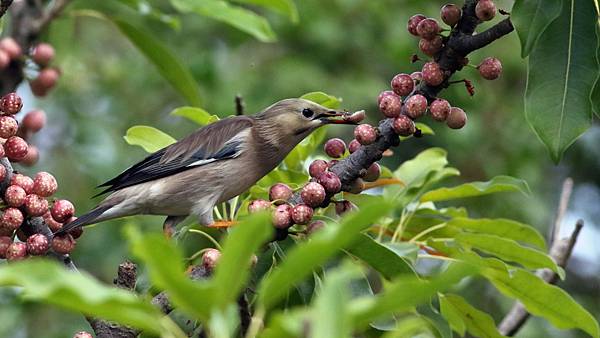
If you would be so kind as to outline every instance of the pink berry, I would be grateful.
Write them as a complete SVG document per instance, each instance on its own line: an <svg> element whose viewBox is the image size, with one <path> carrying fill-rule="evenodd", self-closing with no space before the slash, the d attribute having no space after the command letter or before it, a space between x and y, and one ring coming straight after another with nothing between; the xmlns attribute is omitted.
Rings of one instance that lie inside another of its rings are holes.
<svg viewBox="0 0 600 338"><path fill-rule="evenodd" d="M14 92L12 92L7 94L0 99L0 109L4 114L9 115L13 115L17 113L22 109L23 103L21 97Z"/></svg>
<svg viewBox="0 0 600 338"><path fill-rule="evenodd" d="M485 79L489 80L493 80L498 78L502 72L502 65L499 59L491 57L486 57L481 63L478 67L479 72L481 76Z"/></svg>
<svg viewBox="0 0 600 338"><path fill-rule="evenodd" d="M406 110L406 114L412 119L416 119L422 116L426 112L427 108L427 99L423 95L417 94L408 98L405 103Z"/></svg>
<svg viewBox="0 0 600 338"><path fill-rule="evenodd" d="M55 56L55 51L53 47L49 44L45 43L39 43L33 50L31 56L32 60L37 64L41 66L47 66Z"/></svg>
<svg viewBox="0 0 600 338"><path fill-rule="evenodd" d="M395 132L401 136L408 136L413 135L416 129L414 122L408 116L404 115L401 115L394 119L392 126Z"/></svg>
<svg viewBox="0 0 600 338"><path fill-rule="evenodd" d="M19 161L20 164L30 167L37 163L39 159L39 151L37 147L32 145L29 145L27 154L24 158Z"/></svg>
<svg viewBox="0 0 600 338"><path fill-rule="evenodd" d="M341 216L350 211L358 209L357 208L357 206L351 202L346 200L342 200L342 201L337 202L336 201L335 206L336 215Z"/></svg>
<svg viewBox="0 0 600 338"><path fill-rule="evenodd" d="M0 40L0 49L4 51L8 54L11 59L15 59L19 58L22 54L22 50L19 44L14 39L10 37L7 37Z"/></svg>
<svg viewBox="0 0 600 338"><path fill-rule="evenodd" d="M42 216L48 211L49 204L47 200L35 194L31 194L26 197L24 204L24 208L28 215L33 217ZM54 217L54 212L53 215Z"/></svg>
<svg viewBox="0 0 600 338"><path fill-rule="evenodd" d="M420 14L417 14L412 16L409 20L407 24L407 29L409 33L415 36L419 36L418 32L417 31L417 27L420 22L426 18L425 16Z"/></svg>
<svg viewBox="0 0 600 338"><path fill-rule="evenodd" d="M6 178L7 172L6 167L5 167L2 165L0 165L0 184L2 181L3 183ZM1 147L0 147L1 150L3 148Z"/></svg>
<svg viewBox="0 0 600 338"><path fill-rule="evenodd" d="M59 254L69 254L75 248L76 242L70 234L65 234L67 235L54 236L52 240L51 245L53 251Z"/></svg>
<svg viewBox="0 0 600 338"><path fill-rule="evenodd" d="M309 223L313 216L313 209L310 207L304 204L298 204L291 209L291 216L293 223L302 225L307 224Z"/></svg>
<svg viewBox="0 0 600 338"><path fill-rule="evenodd" d="M27 255L27 246L25 243L21 242L12 242L8 247L6 253L6 259L9 261L16 261L25 259Z"/></svg>
<svg viewBox="0 0 600 338"><path fill-rule="evenodd" d="M282 183L278 183L270 187L269 193L269 197L270 201L274 202L276 205L279 204L285 203L288 199L292 197L293 193L292 189L288 186Z"/></svg>
<svg viewBox="0 0 600 338"><path fill-rule="evenodd" d="M47 120L45 112L42 110L32 110L25 115L22 121L22 126L27 130L33 132L37 132L42 129L45 125Z"/></svg>
<svg viewBox="0 0 600 338"><path fill-rule="evenodd" d="M93 337L90 333L83 331L79 331L81 332L77 332L73 337L74 338L93 338Z"/></svg>
<svg viewBox="0 0 600 338"><path fill-rule="evenodd" d="M309 175L314 178L318 177L327 171L328 167L329 167L327 161L318 159L312 162L309 167Z"/></svg>
<svg viewBox="0 0 600 338"><path fill-rule="evenodd" d="M442 48L443 46L443 42L442 37L438 36L437 36L430 40L425 39L421 39L419 42L419 49L426 55L432 57L438 53Z"/></svg>
<svg viewBox="0 0 600 338"><path fill-rule="evenodd" d="M431 40L436 37L440 30L439 24L435 19L431 18L426 18L419 22L417 26L417 32L420 37L429 40Z"/></svg>
<svg viewBox="0 0 600 338"><path fill-rule="evenodd" d="M394 76L394 77L391 81L391 86L394 92L398 95L402 96L406 96L410 94L414 88L414 82L410 75L402 73Z"/></svg>
<svg viewBox="0 0 600 338"><path fill-rule="evenodd" d="M222 254L221 253L218 249L210 248L203 253L202 258L202 266L208 271L212 271L215 269Z"/></svg>
<svg viewBox="0 0 600 338"><path fill-rule="evenodd" d="M346 145L345 145L344 141L338 138L334 138L327 141L324 146L324 150L327 155L333 158L340 158L345 153L346 149Z"/></svg>
<svg viewBox="0 0 600 338"><path fill-rule="evenodd" d="M44 255L48 250L50 245L47 237L41 234L33 234L28 238L26 242L27 248L27 252L31 255Z"/></svg>
<svg viewBox="0 0 600 338"><path fill-rule="evenodd" d="M341 182L338 176L334 173L328 171L319 176L317 180L319 184L323 187L326 193L331 194L335 194L341 191Z"/></svg>
<svg viewBox="0 0 600 338"><path fill-rule="evenodd" d="M58 230L62 229L63 225L63 223L59 222L56 221L51 215L50 211L47 211L43 216L44 221L49 228L53 233L58 231Z"/></svg>
<svg viewBox="0 0 600 338"><path fill-rule="evenodd" d="M444 99L436 99L431 103L429 108L432 118L437 121L445 121L450 112L451 107L448 101Z"/></svg>
<svg viewBox="0 0 600 338"><path fill-rule="evenodd" d="M419 82L423 80L422 72L418 71L411 73L410 77L414 80L412 81Z"/></svg>
<svg viewBox="0 0 600 338"><path fill-rule="evenodd" d="M353 113L352 114L344 115L343 119L346 121L354 123L358 123L364 120L366 116L366 112L364 110L360 110Z"/></svg>
<svg viewBox="0 0 600 338"><path fill-rule="evenodd" d="M391 118L398 116L401 112L402 106L402 100L399 95L394 94L390 94L383 97L379 103L379 109L386 117Z"/></svg>
<svg viewBox="0 0 600 338"><path fill-rule="evenodd" d="M496 12L496 7L493 1L491 0L480 0L477 4L475 9L476 17L483 21L488 21L492 20L495 16Z"/></svg>
<svg viewBox="0 0 600 338"><path fill-rule="evenodd" d="M34 183L33 179L29 177L19 173L16 173L12 175L10 183L12 185L16 185L22 187L25 191L28 194L32 193L34 185Z"/></svg>
<svg viewBox="0 0 600 338"><path fill-rule="evenodd" d="M272 218L272 222L274 227L281 229L286 229L292 225L291 211L292 207L286 204L283 204L276 207L273 213Z"/></svg>
<svg viewBox="0 0 600 338"><path fill-rule="evenodd" d="M9 65L11 61L11 59L9 55L5 51L0 49L0 70L2 70L6 69Z"/></svg>
<svg viewBox="0 0 600 338"><path fill-rule="evenodd" d="M314 233L325 227L326 223L325 222L320 220L317 220L312 222L307 226L306 233L309 235Z"/></svg>
<svg viewBox="0 0 600 338"><path fill-rule="evenodd" d="M364 180L368 182L374 182L378 180L380 176L381 172L381 168L379 164L377 163L373 163L366 171L365 175L363 177Z"/></svg>
<svg viewBox="0 0 600 338"><path fill-rule="evenodd" d="M28 146L27 142L20 137L16 136L12 136L6 140L3 146L6 156L9 160L14 161L18 161L24 158L27 154L28 150Z"/></svg>
<svg viewBox="0 0 600 338"><path fill-rule="evenodd" d="M440 15L443 22L450 26L454 26L460 20L461 16L461 10L457 5L453 4L447 4L442 7Z"/></svg>
<svg viewBox="0 0 600 338"><path fill-rule="evenodd" d="M250 202L248 206L248 212L252 214L253 213L257 213L257 212L269 210L271 207L271 203L268 201L262 199L258 199Z"/></svg>
<svg viewBox="0 0 600 338"><path fill-rule="evenodd" d="M34 182L33 193L38 195L42 197L48 197L52 195L56 192L58 188L58 184L54 176L49 173L43 172L44 171L37 173L33 180Z"/></svg>
<svg viewBox="0 0 600 338"><path fill-rule="evenodd" d="M378 135L377 130L372 126L368 124L362 124L357 126L354 130L354 136L357 141L362 145L367 145L371 144L376 141Z"/></svg>
<svg viewBox="0 0 600 338"><path fill-rule="evenodd" d="M0 225L5 228L15 230L20 227L24 220L23 212L16 208L10 207L5 209L0 220Z"/></svg>
<svg viewBox="0 0 600 338"><path fill-rule="evenodd" d="M444 74L440 67L438 63L431 61L433 62L428 62L423 66L422 71L423 81L424 79L425 83L431 86L437 86L441 84L444 80Z"/></svg>
<svg viewBox="0 0 600 338"><path fill-rule="evenodd" d="M348 149L351 154L358 150L360 148L361 144L355 139L354 139L349 143L348 148Z"/></svg>
<svg viewBox="0 0 600 338"><path fill-rule="evenodd" d="M6 190L4 195L4 199L7 205L13 207L19 207L23 205L25 201L27 195L24 189L19 186L11 185Z"/></svg>
<svg viewBox="0 0 600 338"><path fill-rule="evenodd" d="M39 96L45 96L49 90L53 88L58 80L60 76L60 74L58 70L54 68L43 68L40 72L37 78L33 79L30 83L31 88L34 95Z"/></svg>
<svg viewBox="0 0 600 338"><path fill-rule="evenodd" d="M467 121L467 116L465 112L461 108L453 107L452 107L448 116L446 122L449 127L453 129L460 129L464 127Z"/></svg>
<svg viewBox="0 0 600 338"><path fill-rule="evenodd" d="M54 219L59 222L64 222L73 216L75 212L75 209L73 205L70 201L60 199L55 201L51 210L51 214Z"/></svg>
<svg viewBox="0 0 600 338"><path fill-rule="evenodd" d="M388 91L382 91L378 96L378 98L377 102L379 106L384 97L388 95L396 95L393 91L387 90Z"/></svg>
<svg viewBox="0 0 600 338"><path fill-rule="evenodd" d="M18 124L16 120L11 116L0 116L0 138L5 138L5 139L15 135L18 129Z"/></svg>
<svg viewBox="0 0 600 338"><path fill-rule="evenodd" d="M301 197L304 203L314 208L320 206L324 201L326 196L326 192L323 186L316 182L310 182L304 186L301 192Z"/></svg>
<svg viewBox="0 0 600 338"><path fill-rule="evenodd" d="M8 236L0 236L0 259L2 259L6 258L7 249L13 242L12 238Z"/></svg>

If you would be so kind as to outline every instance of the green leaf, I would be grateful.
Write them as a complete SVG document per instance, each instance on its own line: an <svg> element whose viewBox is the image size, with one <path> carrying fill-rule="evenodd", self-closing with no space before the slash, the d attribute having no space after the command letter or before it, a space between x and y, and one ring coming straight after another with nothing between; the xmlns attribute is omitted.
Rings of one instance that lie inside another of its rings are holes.
<svg viewBox="0 0 600 338"><path fill-rule="evenodd" d="M420 187L426 183L432 176L430 174L441 170L448 164L446 151L440 148L431 148L421 152L414 158L408 161L405 161L394 173L394 177L395 177L403 181L406 185L406 189Z"/></svg>
<svg viewBox="0 0 600 338"><path fill-rule="evenodd" d="M392 279L402 274L416 274L408 260L404 257L368 236L363 233L358 240L352 245L348 247L347 252L363 261L383 275L386 279ZM413 245L416 249L418 252L418 247Z"/></svg>
<svg viewBox="0 0 600 338"><path fill-rule="evenodd" d="M201 108L185 106L186 107L180 107L173 110L170 114L176 116L180 116L185 118L201 126L202 126L218 121L219 117L216 115L212 115L203 109Z"/></svg>
<svg viewBox="0 0 600 338"><path fill-rule="evenodd" d="M598 67L596 56L599 41L593 33L597 24L597 16L593 0L564 0L560 16L550 24L540 37L529 58L529 67L525 101L525 109L527 121L547 148L553 160L559 162L564 151L582 134L591 126L592 116L592 107L589 99L597 77Z"/></svg>
<svg viewBox="0 0 600 338"><path fill-rule="evenodd" d="M563 329L579 328L596 338L600 337L600 329L597 322L592 315L574 300L564 291L556 286L548 284L531 272L520 269L516 269L510 273L497 269L487 269L482 272L492 283L501 292L507 296L520 300L531 314L542 317L558 328Z"/></svg>
<svg viewBox="0 0 600 338"><path fill-rule="evenodd" d="M67 270L54 261L31 259L26 261L0 266L0 286L20 286L23 297L29 300L52 304L79 313L114 321L159 335L163 330L163 315L148 302L126 290L105 286L91 276L84 272L79 273Z"/></svg>
<svg viewBox="0 0 600 338"><path fill-rule="evenodd" d="M297 23L299 18L298 17L298 12L295 4L293 0L232 0L239 3L251 4L265 7L288 16L293 23Z"/></svg>
<svg viewBox="0 0 600 338"><path fill-rule="evenodd" d="M521 56L524 58L528 56L541 35L551 22L559 16L561 10L562 0L516 0L511 11L511 20L515 27L521 43Z"/></svg>
<svg viewBox="0 0 600 338"><path fill-rule="evenodd" d="M131 127L128 129L124 138L127 143L131 145L136 145L142 147L146 152L152 153L176 142L176 140L169 135L153 127L147 126L140 125Z"/></svg>
<svg viewBox="0 0 600 338"><path fill-rule="evenodd" d="M599 69L598 74L591 96L591 100L592 108L596 116L600 118L600 24L596 26L596 36L599 41L596 56L597 61L597 65Z"/></svg>
<svg viewBox="0 0 600 338"><path fill-rule="evenodd" d="M463 298L457 295L451 294L441 295L439 295L441 314L447 318L452 327L459 335L464 336L465 328L471 335L482 338L499 338L506 337L499 333L492 317L486 313L479 310L471 305Z"/></svg>
<svg viewBox="0 0 600 338"><path fill-rule="evenodd" d="M267 20L259 15L249 10L237 6L233 6L225 1L217 0L204 0L200 1L192 0L171 0L172 5L179 11L183 13L188 13L192 12L204 16L223 22L242 31L251 35L262 42L272 42L276 41L276 37Z"/></svg>
<svg viewBox="0 0 600 338"><path fill-rule="evenodd" d="M533 245L546 252L546 244L543 236L534 228L529 225L512 220L506 219L473 219L462 217L454 218L447 222L448 227L455 227L459 229L475 232L491 234Z"/></svg>
<svg viewBox="0 0 600 338"><path fill-rule="evenodd" d="M342 249L349 247L357 238L359 232L365 229L382 217L389 211L390 205L382 199L371 203L363 205L360 210L348 214L338 224L328 223L325 228L314 235L309 242L299 244L287 254L287 258L266 277L261 282L258 289L258 306L268 308L272 307L286 295L288 290L307 276L316 268L327 261L327 259L334 255Z"/></svg>
<svg viewBox="0 0 600 338"><path fill-rule="evenodd" d="M527 196L530 192L529 187L525 181L508 176L495 176L492 180L485 182L472 182L449 188L441 188L430 191L421 196L421 202L434 201L432 202L443 201L462 198L480 196L500 192L521 192Z"/></svg>
<svg viewBox="0 0 600 338"><path fill-rule="evenodd" d="M314 102L323 106L327 108L333 109L337 109L341 106L342 99L322 92L311 92L303 95L300 98L308 100Z"/></svg>
<svg viewBox="0 0 600 338"><path fill-rule="evenodd" d="M409 316L398 321L394 330L386 333L386 334L380 337L385 338L403 338L407 337L430 338L439 337L434 333L436 329L432 323L424 316Z"/></svg>
<svg viewBox="0 0 600 338"><path fill-rule="evenodd" d="M470 248L475 248L486 253L496 256L502 260L519 263L526 268L533 269L544 268L548 268L558 273L562 273L554 260L546 254L537 250L519 245L518 243L512 240L493 235L469 233L460 233L454 239L463 246Z"/></svg>

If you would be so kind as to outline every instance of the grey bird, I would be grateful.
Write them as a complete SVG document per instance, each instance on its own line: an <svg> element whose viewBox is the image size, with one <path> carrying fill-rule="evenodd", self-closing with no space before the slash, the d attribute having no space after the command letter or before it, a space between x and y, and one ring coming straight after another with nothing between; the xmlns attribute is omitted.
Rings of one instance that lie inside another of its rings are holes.
<svg viewBox="0 0 600 338"><path fill-rule="evenodd" d="M190 215L196 216L200 224L210 226L214 224L213 215L214 206L241 194L276 167L296 145L316 129L327 124L356 124L344 118L347 113L329 109L310 101L302 99L286 99L273 104L256 115L229 117L201 128L179 141L152 154L100 186L107 188L98 195L110 193L98 206L62 228L57 234L66 233L75 228L117 218L140 214L167 215L164 225L165 234L171 235L175 226Z"/></svg>

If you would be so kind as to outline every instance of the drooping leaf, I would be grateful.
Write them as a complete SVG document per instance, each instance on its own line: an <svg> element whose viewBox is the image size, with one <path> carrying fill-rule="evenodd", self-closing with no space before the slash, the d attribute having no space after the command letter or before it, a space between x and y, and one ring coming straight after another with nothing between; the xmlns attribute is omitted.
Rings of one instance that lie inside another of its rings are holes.
<svg viewBox="0 0 600 338"><path fill-rule="evenodd" d="M327 108L333 109L337 109L341 106L342 99L322 92L312 92L302 95L300 98L312 101L323 106Z"/></svg>
<svg viewBox="0 0 600 338"><path fill-rule="evenodd" d="M521 56L524 58L528 56L541 35L551 22L557 18L561 10L562 0L516 0L511 11L511 18L521 42Z"/></svg>
<svg viewBox="0 0 600 338"><path fill-rule="evenodd" d="M218 121L219 117L215 115L212 115L203 109L201 108L185 106L186 107L180 107L173 110L170 114L176 116L180 116L185 118L201 126L202 126Z"/></svg>
<svg viewBox="0 0 600 338"><path fill-rule="evenodd" d="M454 218L447 222L448 227L455 227L464 230L480 233L484 233L496 235L500 237L514 240L533 245L546 252L546 244L542 235L534 228L526 224L507 219L473 219L462 217L457 218Z"/></svg>
<svg viewBox="0 0 600 338"><path fill-rule="evenodd" d="M153 153L167 146L176 142L174 138L167 134L153 127L147 126L140 125L131 127L128 129L124 138L127 143L131 145L136 145L142 147L146 152Z"/></svg>
<svg viewBox="0 0 600 338"><path fill-rule="evenodd" d="M449 188L441 188L430 191L421 196L421 202L434 201L432 202L443 201L454 199L479 196L500 192L521 192L526 195L530 193L529 187L525 181L508 176L495 176L492 180L485 182L472 182Z"/></svg>
<svg viewBox="0 0 600 338"><path fill-rule="evenodd" d="M451 294L439 295L441 312L448 320L453 328L459 335L464 336L465 328L472 336L483 338L501 338L506 337L499 333L492 317L486 313L479 310L471 305L463 298L457 295Z"/></svg>
<svg viewBox="0 0 600 338"><path fill-rule="evenodd" d="M52 304L69 310L87 315L114 321L144 330L150 333L159 334L164 331L161 324L163 315L149 303L131 292L113 287L106 287L84 271L80 273L69 271L55 262L51 261L30 259L26 261L0 266L0 286L20 286L23 297L29 300Z"/></svg>
<svg viewBox="0 0 600 338"><path fill-rule="evenodd" d="M273 42L277 39L267 20L259 15L251 11L241 7L232 5L226 1L218 0L204 0L200 1L192 0L171 0L172 5L179 11L183 13L194 13L211 18L215 20L223 22L242 31L251 35L262 42Z"/></svg>
<svg viewBox="0 0 600 338"><path fill-rule="evenodd" d="M563 153L573 142L591 126L592 107L589 99L597 77L598 65L596 58L598 40L592 32L596 30L597 20L596 9L592 0L564 0L561 14L543 32L529 57L528 78L525 99L525 111L528 122L540 139L546 145L552 159L556 162L560 161Z"/></svg>
<svg viewBox="0 0 600 338"><path fill-rule="evenodd" d="M387 279L391 279L405 273L413 274L415 273L407 259L368 236L363 234L355 243L348 247L347 251L354 256L360 259L379 272ZM418 246L412 245L416 248L415 253L418 251Z"/></svg>
<svg viewBox="0 0 600 338"><path fill-rule="evenodd" d="M288 16L293 23L298 23L298 12L295 4L293 0L232 0L240 3L244 3L256 5L265 7Z"/></svg>
<svg viewBox="0 0 600 338"><path fill-rule="evenodd" d="M596 37L599 41L596 55L597 63L599 71L598 72L598 76L591 95L591 100L592 108L596 116L600 118L600 22L596 27ZM597 5L597 0L596 3Z"/></svg>

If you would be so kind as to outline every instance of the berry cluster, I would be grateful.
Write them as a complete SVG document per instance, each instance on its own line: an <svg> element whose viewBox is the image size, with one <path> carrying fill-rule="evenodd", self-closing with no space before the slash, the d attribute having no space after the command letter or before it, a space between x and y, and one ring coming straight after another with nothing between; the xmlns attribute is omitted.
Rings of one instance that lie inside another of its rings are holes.
<svg viewBox="0 0 600 338"><path fill-rule="evenodd" d="M50 44L44 43L40 43L32 48L26 56L20 45L12 37L6 37L0 40L0 70L6 69L13 63L22 65L29 60L35 65L35 69L37 76L29 80L31 90L34 95L40 97L45 96L56 84L60 76L60 71L54 67L50 67L51 62L54 58L55 54L55 50Z"/></svg>

